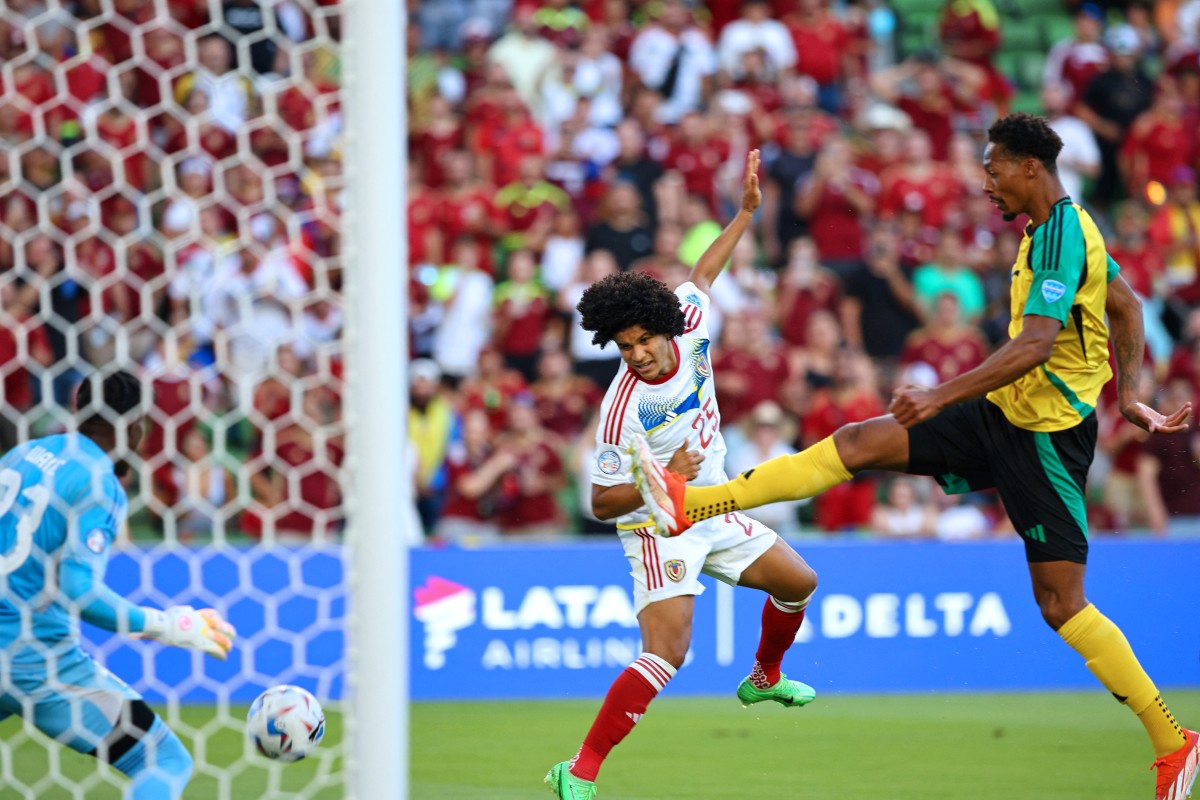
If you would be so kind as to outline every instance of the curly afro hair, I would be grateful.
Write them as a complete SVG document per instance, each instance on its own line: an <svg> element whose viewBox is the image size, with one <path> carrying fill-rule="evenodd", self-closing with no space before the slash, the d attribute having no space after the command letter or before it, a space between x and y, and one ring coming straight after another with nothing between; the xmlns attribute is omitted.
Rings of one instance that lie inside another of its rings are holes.
<svg viewBox="0 0 1200 800"><path fill-rule="evenodd" d="M1063 146L1061 138L1049 125L1045 118L1017 111L997 120L989 128L988 135L989 141L995 144L1002 145L1009 154L1020 157L1032 157L1038 159L1049 172L1057 173L1056 160Z"/></svg>
<svg viewBox="0 0 1200 800"><path fill-rule="evenodd" d="M684 333L685 319L678 298L665 284L645 272L628 272L609 275L586 289L576 308L582 316L581 328L594 332L592 342L603 347L624 329L639 325L652 334L663 334L673 338Z"/></svg>

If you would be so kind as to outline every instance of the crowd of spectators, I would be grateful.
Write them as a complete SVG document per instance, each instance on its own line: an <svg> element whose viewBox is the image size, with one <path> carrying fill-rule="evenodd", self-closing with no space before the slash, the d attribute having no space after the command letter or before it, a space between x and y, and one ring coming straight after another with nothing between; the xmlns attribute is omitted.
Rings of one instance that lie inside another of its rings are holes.
<svg viewBox="0 0 1200 800"><path fill-rule="evenodd" d="M809 445L843 424L883 413L892 388L901 382L938 383L975 367L1008 335L1010 276L1025 222L1003 223L982 193L981 153L989 123L1021 102L1012 79L996 66L1006 17L988 0L946 3L927 49L896 55L893 10L875 3L816 0L458 2L418 3L409 38L411 308L414 327L412 429L421 458L417 481L425 533L443 542L486 541L562 531L605 532L588 510L593 428L600 397L620 364L615 348L596 348L577 327L574 306L585 286L614 271L645 270L676 286L738 206L740 166L749 148L762 149L765 204L713 290L716 383L731 472ZM1147 400L1171 405L1198 388L1200 221L1195 172L1200 165L1200 35L1193 3L1062 7L1076 31L1046 54L1043 91L1024 106L1049 117L1065 142L1060 168L1068 191L1095 216L1147 311ZM766 521L785 533L834 534L857 531L895 537L978 538L1010 530L993 494L946 497L927 479L863 476L803 505L760 510ZM1099 411L1105 431L1092 485L1093 526L1101 530L1197 528L1200 505L1181 488L1196 478L1200 439L1184 436L1144 441L1106 399Z"/></svg>
<svg viewBox="0 0 1200 800"><path fill-rule="evenodd" d="M620 358L579 329L574 305L587 285L616 270L645 270L676 286L736 208L745 151L762 149L764 204L713 291L716 380L731 471L810 444L845 423L884 412L892 386L943 381L977 365L1007 336L1009 272L1021 238L1021 223L1004 224L981 193L980 155L987 124L1022 100L996 62L1006 19L989 0L948 1L925 50L898 52L893 10L868 0L407 0L409 325L412 468L423 537L434 542L533 540L613 530L588 513L594 416ZM340 213L341 209L340 12L335 0L172 0L9 0L0 12L0 289L1 444L63 424L51 409L67 400L85 364L137 363L156 390L139 498L152 522L179 537L220 529L277 537L327 535L341 528ZM1063 185L1095 216L1147 312L1146 399L1170 405L1200 388L1200 136L1200 0L1162 0L1152 5L1069 6L1076 33L1050 50L1038 105L1063 137ZM1008 521L990 494L946 499L926 478L883 481L867 474L804 505L761 510L784 533L970 538L1005 532ZM1106 401L1090 508L1098 530L1166 529L1200 520L1195 436L1141 440Z"/></svg>
<svg viewBox="0 0 1200 800"><path fill-rule="evenodd" d="M307 539L333 534L341 527L340 331L338 216L340 212L339 8L330 0L243 1L155 0L7 0L0 8L0 359L3 393L0 446L62 428L79 378L93 367L136 367L154 393L140 482L133 493L135 516L179 538L243 533Z"/></svg>

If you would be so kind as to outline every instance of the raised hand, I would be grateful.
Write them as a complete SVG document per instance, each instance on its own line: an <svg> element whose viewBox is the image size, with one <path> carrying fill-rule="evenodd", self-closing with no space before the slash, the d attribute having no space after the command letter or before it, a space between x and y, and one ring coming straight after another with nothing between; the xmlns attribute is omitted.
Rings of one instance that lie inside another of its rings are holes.
<svg viewBox="0 0 1200 800"><path fill-rule="evenodd" d="M762 200L762 195L759 185L758 172L760 164L760 150L754 149L748 152L743 185L743 194L742 209L751 214L758 208Z"/></svg>

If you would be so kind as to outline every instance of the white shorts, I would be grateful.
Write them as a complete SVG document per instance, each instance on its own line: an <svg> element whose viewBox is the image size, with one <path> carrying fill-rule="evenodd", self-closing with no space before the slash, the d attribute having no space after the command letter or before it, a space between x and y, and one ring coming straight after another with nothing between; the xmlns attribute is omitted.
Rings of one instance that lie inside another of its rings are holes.
<svg viewBox="0 0 1200 800"><path fill-rule="evenodd" d="M702 572L731 585L737 585L743 572L772 546L779 536L765 525L739 513L734 512L698 522L681 535L669 538L656 536L650 527L618 531L634 580L634 603L637 614L651 603L679 596L699 595L705 590L698 578Z"/></svg>

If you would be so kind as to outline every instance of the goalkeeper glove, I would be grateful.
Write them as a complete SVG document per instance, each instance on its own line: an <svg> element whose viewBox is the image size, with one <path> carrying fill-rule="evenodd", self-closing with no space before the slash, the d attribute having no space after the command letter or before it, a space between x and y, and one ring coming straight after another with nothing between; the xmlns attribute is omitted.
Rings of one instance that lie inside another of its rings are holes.
<svg viewBox="0 0 1200 800"><path fill-rule="evenodd" d="M153 639L172 646L198 649L217 658L225 660L237 631L216 610L208 608L197 611L192 606L171 606L164 610L143 607L145 618L144 628L138 636Z"/></svg>

